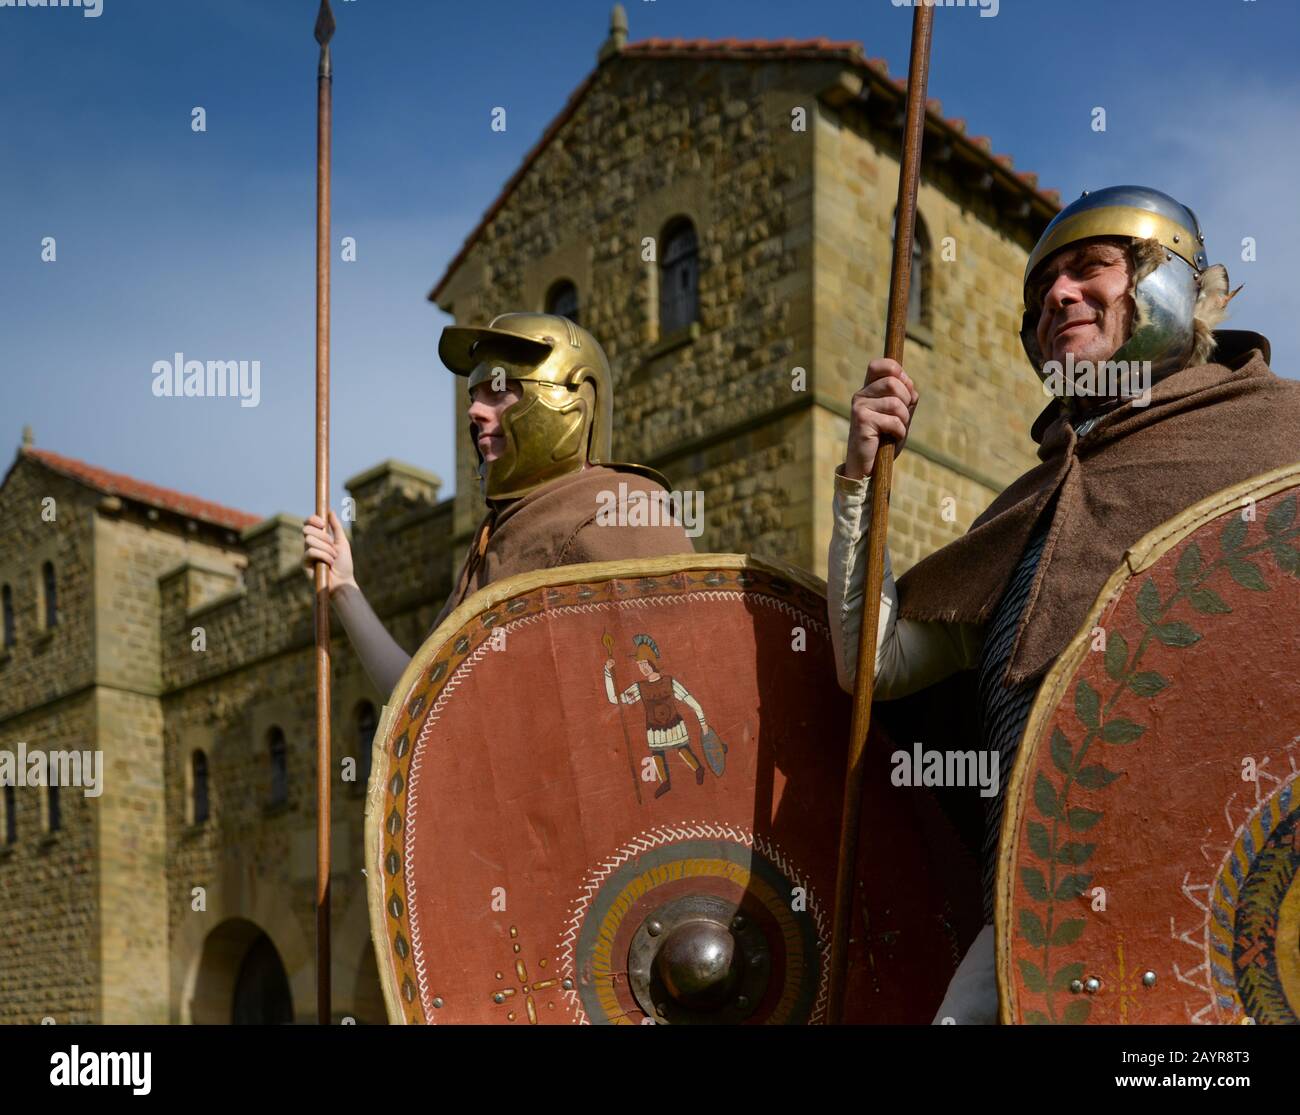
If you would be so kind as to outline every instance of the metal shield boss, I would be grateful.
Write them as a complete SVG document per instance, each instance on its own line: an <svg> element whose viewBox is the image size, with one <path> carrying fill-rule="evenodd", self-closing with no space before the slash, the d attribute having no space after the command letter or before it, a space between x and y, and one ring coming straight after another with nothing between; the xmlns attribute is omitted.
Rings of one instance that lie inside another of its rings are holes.
<svg viewBox="0 0 1300 1115"><path fill-rule="evenodd" d="M832 912L850 703L836 683L822 585L796 570L738 554L684 556L557 568L492 584L453 612L418 652L386 705L377 736L367 806L367 871L372 929L390 1021L408 1023L575 1024L818 1023L826 1016ZM955 838L924 793L891 785L887 741L873 739L854 907L847 1018L852 1021L929 1022L977 923L957 925L950 896Z"/></svg>
<svg viewBox="0 0 1300 1115"><path fill-rule="evenodd" d="M1262 475L1202 501L1142 539L1107 583L1086 623L1046 677L1030 717L1008 788L1000 845L995 924L1002 1021L1044 1023L1300 1023L1300 512L1300 464Z"/></svg>

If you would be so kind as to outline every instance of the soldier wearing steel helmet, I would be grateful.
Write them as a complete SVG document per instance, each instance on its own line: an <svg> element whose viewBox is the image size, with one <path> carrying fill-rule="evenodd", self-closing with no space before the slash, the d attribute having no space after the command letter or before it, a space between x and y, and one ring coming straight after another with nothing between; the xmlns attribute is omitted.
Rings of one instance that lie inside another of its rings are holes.
<svg viewBox="0 0 1300 1115"><path fill-rule="evenodd" d="M1041 463L1015 481L977 518L967 534L925 559L894 584L887 555L877 638L875 698L887 700L924 692L929 708L945 710L952 745L978 746L998 753L1001 792L992 799L983 824L981 860L985 926L958 968L935 1022L990 1023L998 1017L992 915L996 854L1005 789L1028 715L1044 675L1083 623L1099 591L1129 546L1188 506L1232 484L1300 460L1300 383L1280 379L1268 368L1269 341L1255 333L1218 330L1231 296L1225 267L1208 263L1203 235L1194 212L1157 189L1120 185L1084 195L1053 218L1031 254L1025 271L1021 339L1032 366L1054 396L1031 427ZM920 393L898 362L874 360L854 400L845 462L836 471L828 595L839 682L850 690L854 681L867 547L863 513L880 438L904 444Z"/></svg>
<svg viewBox="0 0 1300 1115"><path fill-rule="evenodd" d="M613 379L605 353L590 332L565 317L539 313L507 313L496 316L486 327L445 327L438 355L452 372L467 379L471 441L478 457L478 476L489 510L473 536L454 588L434 623L435 628L468 596L491 583L519 573L584 562L657 557L694 551L682 523L671 518L644 525L607 514L611 492L629 500L638 496L667 507L666 480L652 468L612 460ZM371 608L354 577L350 547L339 518L331 510L329 528L315 515L304 522L305 562L324 561L330 566L330 596L369 675L382 692L392 691L411 657L389 634Z"/></svg>

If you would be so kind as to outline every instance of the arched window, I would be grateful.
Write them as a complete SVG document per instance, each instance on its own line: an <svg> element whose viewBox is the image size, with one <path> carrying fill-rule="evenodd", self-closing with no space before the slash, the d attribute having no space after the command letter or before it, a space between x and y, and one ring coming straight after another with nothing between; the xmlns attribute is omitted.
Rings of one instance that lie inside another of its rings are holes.
<svg viewBox="0 0 1300 1115"><path fill-rule="evenodd" d="M57 605L57 588L54 568L52 562L46 561L42 567L42 580L44 603L44 625L46 630L52 629L56 625L58 616Z"/></svg>
<svg viewBox="0 0 1300 1115"><path fill-rule="evenodd" d="M60 787L56 785L49 785L47 791L46 833L52 834L61 831Z"/></svg>
<svg viewBox="0 0 1300 1115"><path fill-rule="evenodd" d="M205 752L197 749L191 754L191 822L197 825L205 823L209 816L209 799L208 764Z"/></svg>
<svg viewBox="0 0 1300 1115"><path fill-rule="evenodd" d="M3 837L5 846L11 846L17 842L17 835L16 794L15 787L11 785L4 785L3 790Z"/></svg>
<svg viewBox="0 0 1300 1115"><path fill-rule="evenodd" d="M377 719L376 710L370 701L361 701L355 711L357 759L357 785L363 792L368 785L371 769L373 739L377 728Z"/></svg>
<svg viewBox="0 0 1300 1115"><path fill-rule="evenodd" d="M269 804L274 805L285 804L288 799L287 748L284 733L279 727L274 727L270 730L268 747L270 764L270 793Z"/></svg>
<svg viewBox="0 0 1300 1115"><path fill-rule="evenodd" d="M12 592L10 585L6 584L0 590L0 606L3 612L3 648L8 649L15 645L16 637Z"/></svg>
<svg viewBox="0 0 1300 1115"><path fill-rule="evenodd" d="M931 323L930 305L931 271L930 241L924 221L918 211L916 216L914 234L906 326L929 328Z"/></svg>
<svg viewBox="0 0 1300 1115"><path fill-rule="evenodd" d="M574 282L562 278L551 285L545 300L545 312L565 317L577 324L579 323L579 306L578 293Z"/></svg>
<svg viewBox="0 0 1300 1115"><path fill-rule="evenodd" d="M693 225L687 218L677 218L667 225L661 238L662 245L659 300L660 335L665 336L685 327L698 318L698 287L699 265L697 236Z"/></svg>

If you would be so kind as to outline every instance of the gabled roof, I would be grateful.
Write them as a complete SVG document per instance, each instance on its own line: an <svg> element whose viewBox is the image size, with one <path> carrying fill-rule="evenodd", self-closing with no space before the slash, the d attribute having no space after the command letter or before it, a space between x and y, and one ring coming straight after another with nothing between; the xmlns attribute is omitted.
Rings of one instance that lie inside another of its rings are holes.
<svg viewBox="0 0 1300 1115"><path fill-rule="evenodd" d="M840 61L858 71L865 81L898 95L906 91L907 81L890 75L885 60L865 57L862 43L821 38L806 40L669 39L653 38L626 44L602 60L576 89L496 197L427 297L434 302L532 165L581 104L603 67L619 57L707 60L781 61L794 60ZM964 119L943 117L939 99L927 99L927 119L952 146L970 160L985 164L987 170L1049 218L1061 208L1059 191L1039 189L1036 173L1016 170L1011 155L993 153L991 140L985 136L967 137Z"/></svg>
<svg viewBox="0 0 1300 1115"><path fill-rule="evenodd" d="M262 521L262 517L226 507L188 494L165 488L46 450L23 445L5 478L5 482L20 459L27 458L54 472L108 495L114 495L234 530L241 530Z"/></svg>

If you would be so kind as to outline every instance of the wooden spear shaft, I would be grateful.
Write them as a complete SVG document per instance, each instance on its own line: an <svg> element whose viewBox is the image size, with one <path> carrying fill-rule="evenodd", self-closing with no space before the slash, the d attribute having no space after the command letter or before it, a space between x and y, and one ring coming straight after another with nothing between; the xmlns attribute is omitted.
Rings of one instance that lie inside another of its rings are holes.
<svg viewBox="0 0 1300 1115"><path fill-rule="evenodd" d="M875 678L875 650L883 576L888 509L894 458L894 442L882 436L872 471L868 560L866 568L851 730L839 847L835 897L828 1010L829 1021L839 1023L843 1018L845 992L865 767L864 754L869 729ZM933 9L928 5L918 5L914 12L902 155L899 179L884 356L901 363L904 348L920 166L925 117Z"/></svg>
<svg viewBox="0 0 1300 1115"><path fill-rule="evenodd" d="M316 300L316 424L315 451L316 515L328 523L329 497L330 194L331 144L332 68L329 45L335 26L329 0L322 0L314 35L321 47L318 74ZM315 566L316 715L317 753L317 861L316 916L317 1011L318 1025L331 1024L330 876L331 872L331 687L330 612L327 565L318 561Z"/></svg>

